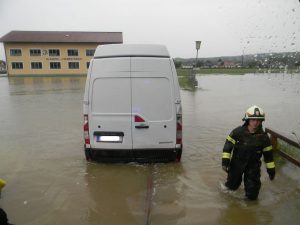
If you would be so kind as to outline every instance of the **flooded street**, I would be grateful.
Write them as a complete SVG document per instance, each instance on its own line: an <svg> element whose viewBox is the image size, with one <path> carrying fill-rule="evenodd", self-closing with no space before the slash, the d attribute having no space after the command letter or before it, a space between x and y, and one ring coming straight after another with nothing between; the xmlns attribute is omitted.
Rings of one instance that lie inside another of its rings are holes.
<svg viewBox="0 0 300 225"><path fill-rule="evenodd" d="M278 157L276 158L277 173L274 181L270 182L263 164L262 169L262 186L258 201L252 202L245 201L243 186L235 193L225 193L220 190L220 182L224 182L226 176L221 167L221 152L226 138L231 130L241 124L244 111L253 104L261 106L266 112L265 126L273 129L296 141L295 133L300 139L300 74L249 74L241 76L219 75L197 76L199 86L195 91L181 90L183 109L183 154L181 163L146 165L134 164L107 164L87 163L84 156L82 126L83 119L82 104L85 81L85 77L0 77L0 178L7 180L7 186L3 189L0 201L0 206L6 211L11 222L17 225L96 225L142 224L167 225L220 224L224 225L241 224L298 224L300 219L300 168Z"/></svg>

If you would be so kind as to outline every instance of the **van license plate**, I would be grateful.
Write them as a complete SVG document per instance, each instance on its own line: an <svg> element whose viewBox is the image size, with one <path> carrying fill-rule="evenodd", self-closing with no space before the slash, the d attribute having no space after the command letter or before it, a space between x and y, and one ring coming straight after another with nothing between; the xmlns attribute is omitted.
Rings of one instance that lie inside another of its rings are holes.
<svg viewBox="0 0 300 225"><path fill-rule="evenodd" d="M119 143L122 142L123 137L117 136L97 136L96 139L97 142L115 142Z"/></svg>

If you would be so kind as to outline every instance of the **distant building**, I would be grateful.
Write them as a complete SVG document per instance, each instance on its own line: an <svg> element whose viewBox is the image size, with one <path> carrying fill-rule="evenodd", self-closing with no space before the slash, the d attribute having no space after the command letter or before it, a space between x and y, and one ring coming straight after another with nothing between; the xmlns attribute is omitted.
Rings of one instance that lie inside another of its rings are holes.
<svg viewBox="0 0 300 225"><path fill-rule="evenodd" d="M182 65L181 68L184 69L192 69L193 67L193 65Z"/></svg>
<svg viewBox="0 0 300 225"><path fill-rule="evenodd" d="M0 42L4 43L7 67L7 75L65 75L86 74L89 66L89 63L94 54L95 49L98 45L123 43L122 32L84 32L62 31L12 31L0 38Z"/></svg>
<svg viewBox="0 0 300 225"><path fill-rule="evenodd" d="M236 63L232 61L224 61L223 67L228 68L235 68L236 67Z"/></svg>

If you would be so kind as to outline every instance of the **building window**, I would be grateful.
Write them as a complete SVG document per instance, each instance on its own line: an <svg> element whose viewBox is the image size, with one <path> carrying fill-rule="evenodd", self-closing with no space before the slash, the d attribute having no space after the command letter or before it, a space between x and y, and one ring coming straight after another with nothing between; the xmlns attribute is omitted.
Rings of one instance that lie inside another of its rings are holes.
<svg viewBox="0 0 300 225"><path fill-rule="evenodd" d="M69 62L68 65L69 65L69 69L79 69L79 62Z"/></svg>
<svg viewBox="0 0 300 225"><path fill-rule="evenodd" d="M90 63L91 62L88 62L86 64L88 70Z"/></svg>
<svg viewBox="0 0 300 225"><path fill-rule="evenodd" d="M22 54L22 53L21 49L10 49L10 55L13 56L21 56Z"/></svg>
<svg viewBox="0 0 300 225"><path fill-rule="evenodd" d="M23 63L21 62L12 62L12 69L23 69Z"/></svg>
<svg viewBox="0 0 300 225"><path fill-rule="evenodd" d="M60 50L58 49L49 49L49 56L60 56Z"/></svg>
<svg viewBox="0 0 300 225"><path fill-rule="evenodd" d="M30 49L30 56L41 56L41 50L39 49Z"/></svg>
<svg viewBox="0 0 300 225"><path fill-rule="evenodd" d="M68 56L78 56L78 49L68 49Z"/></svg>
<svg viewBox="0 0 300 225"><path fill-rule="evenodd" d="M61 63L59 62L50 62L50 69L61 69Z"/></svg>
<svg viewBox="0 0 300 225"><path fill-rule="evenodd" d="M31 69L42 69L42 62L31 62Z"/></svg>
<svg viewBox="0 0 300 225"><path fill-rule="evenodd" d="M87 49L86 52L86 56L94 56L95 50L96 49Z"/></svg>

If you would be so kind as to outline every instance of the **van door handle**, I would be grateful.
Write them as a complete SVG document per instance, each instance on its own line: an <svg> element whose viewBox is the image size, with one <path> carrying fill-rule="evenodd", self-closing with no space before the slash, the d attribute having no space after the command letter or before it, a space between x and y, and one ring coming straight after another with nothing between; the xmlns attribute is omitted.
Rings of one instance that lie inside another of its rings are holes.
<svg viewBox="0 0 300 225"><path fill-rule="evenodd" d="M143 124L135 126L135 128L140 129L148 129L149 127L149 125Z"/></svg>

